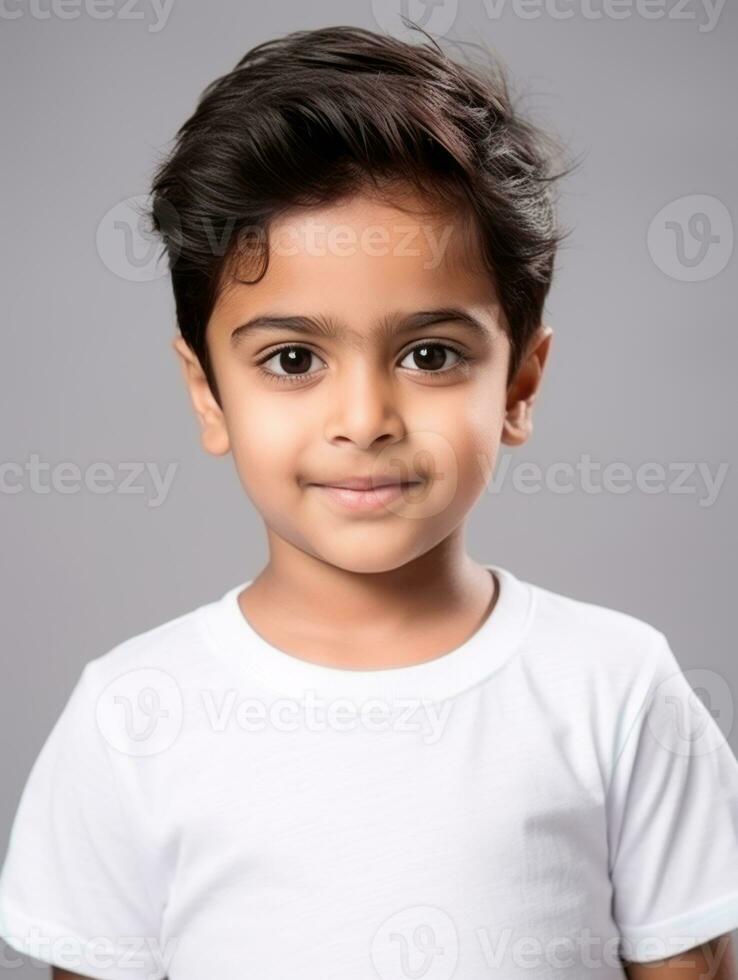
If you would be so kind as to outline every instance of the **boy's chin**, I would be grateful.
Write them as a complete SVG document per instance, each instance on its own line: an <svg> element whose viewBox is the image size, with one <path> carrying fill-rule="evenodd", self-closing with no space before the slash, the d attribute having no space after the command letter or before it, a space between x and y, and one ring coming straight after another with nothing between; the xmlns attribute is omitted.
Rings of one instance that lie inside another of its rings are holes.
<svg viewBox="0 0 738 980"><path fill-rule="evenodd" d="M346 535L345 542L314 542L311 550L320 560L345 571L360 574L380 574L395 571L424 554L433 547L433 542L419 542L416 538L408 536L407 541L398 540L397 532L389 528L384 531L373 528L365 528L363 534Z"/></svg>

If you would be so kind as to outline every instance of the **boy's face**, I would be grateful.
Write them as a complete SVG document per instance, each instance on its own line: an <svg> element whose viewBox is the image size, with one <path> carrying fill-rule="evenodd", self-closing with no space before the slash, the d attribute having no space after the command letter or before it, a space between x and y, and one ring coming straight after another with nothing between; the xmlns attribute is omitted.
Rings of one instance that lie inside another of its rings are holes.
<svg viewBox="0 0 738 980"><path fill-rule="evenodd" d="M422 202L409 195L412 214L365 196L284 216L270 227L271 252L267 274L255 285L235 285L221 292L207 329L208 345L223 408L215 401L196 358L179 336L175 341L201 428L204 449L216 455L232 452L243 487L263 518L269 534L306 553L352 572L379 572L394 569L428 552L458 529L491 478L500 442L515 446L530 433L531 408L550 343L551 329L542 326L509 389L506 384L510 345L503 328L502 313L489 278L466 253L469 239L461 220L422 215ZM328 489L353 477L403 485L369 495ZM338 336L327 335L307 319L334 327ZM268 318L273 325L243 325L257 318Z"/></svg>

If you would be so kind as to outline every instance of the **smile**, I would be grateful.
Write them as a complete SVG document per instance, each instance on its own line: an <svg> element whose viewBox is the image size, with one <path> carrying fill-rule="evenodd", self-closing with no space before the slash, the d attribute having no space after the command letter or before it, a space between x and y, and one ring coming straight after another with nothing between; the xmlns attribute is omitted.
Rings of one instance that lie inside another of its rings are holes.
<svg viewBox="0 0 738 980"><path fill-rule="evenodd" d="M365 511L379 510L403 496L407 490L421 485L418 480L411 483L397 483L379 486L368 489L352 489L344 487L318 484L313 485L332 500L342 506L352 510Z"/></svg>

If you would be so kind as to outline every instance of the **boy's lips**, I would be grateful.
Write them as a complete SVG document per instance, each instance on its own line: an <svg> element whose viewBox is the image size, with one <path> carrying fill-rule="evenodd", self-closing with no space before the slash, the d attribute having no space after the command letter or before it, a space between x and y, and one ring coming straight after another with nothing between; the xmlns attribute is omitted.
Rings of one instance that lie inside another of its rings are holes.
<svg viewBox="0 0 738 980"><path fill-rule="evenodd" d="M385 510L387 506L405 495L405 491L411 487L420 485L421 481L407 482L396 482L380 484L364 489L357 489L326 484L317 484L313 485L335 503L349 510L367 512Z"/></svg>
<svg viewBox="0 0 738 980"><path fill-rule="evenodd" d="M367 512L384 510L388 505L404 496L406 490L412 487L421 485L423 481L418 479L408 480L399 480L393 475L376 475L369 477L353 477L341 478L334 481L309 484L320 490L333 502L349 510Z"/></svg>
<svg viewBox="0 0 738 980"><path fill-rule="evenodd" d="M416 479L410 480L402 480L390 475L382 476L375 475L370 477L350 477L316 483L317 486L330 487L337 489L344 489L356 491L366 491L388 486L409 486L418 484L422 481Z"/></svg>

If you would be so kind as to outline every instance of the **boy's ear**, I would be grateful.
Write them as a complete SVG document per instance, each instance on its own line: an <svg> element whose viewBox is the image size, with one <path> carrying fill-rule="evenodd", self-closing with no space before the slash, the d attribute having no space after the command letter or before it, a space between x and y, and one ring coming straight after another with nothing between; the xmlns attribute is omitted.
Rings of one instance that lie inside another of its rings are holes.
<svg viewBox="0 0 738 980"><path fill-rule="evenodd" d="M197 357L179 333L172 341L172 346L178 356L182 371L201 430L201 443L206 452L216 455L224 455L230 451L230 442L223 412L213 395L204 372Z"/></svg>
<svg viewBox="0 0 738 980"><path fill-rule="evenodd" d="M532 432L532 419L533 405L539 389L544 368L551 344L553 333L551 326L541 324L529 343L526 354L519 367L515 377L508 388L506 404L506 411L501 440L506 445L516 446L526 441Z"/></svg>

